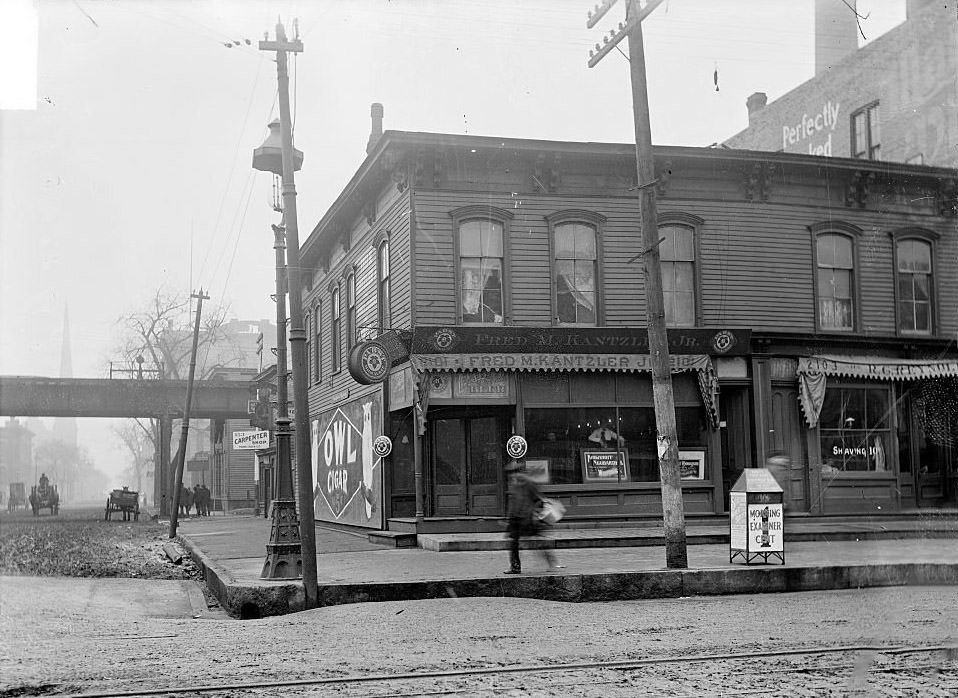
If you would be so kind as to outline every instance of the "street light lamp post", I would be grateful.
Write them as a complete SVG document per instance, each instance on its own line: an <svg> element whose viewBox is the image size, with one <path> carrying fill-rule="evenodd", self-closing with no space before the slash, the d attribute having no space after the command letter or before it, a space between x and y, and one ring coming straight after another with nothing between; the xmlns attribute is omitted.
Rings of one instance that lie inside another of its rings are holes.
<svg viewBox="0 0 958 698"><path fill-rule="evenodd" d="M287 62L287 52L302 52L302 43L298 38L288 41L282 23L276 24L276 41L259 41L259 50L276 51L280 114L279 125L281 146L278 159L273 137L276 131L271 127L271 136L264 145L254 151L253 168L281 175L286 243L287 279L290 322L289 338L292 363L295 445L297 461L297 491L299 503L299 525L302 559L302 573L306 609L316 607L318 598L312 475L310 460L310 439L308 419L305 340L306 336L304 325L294 170L302 160L302 154L293 149L289 99L289 80ZM279 455L280 420L277 418L277 459ZM285 376L277 376L281 387ZM288 466L279 462L279 470Z"/></svg>

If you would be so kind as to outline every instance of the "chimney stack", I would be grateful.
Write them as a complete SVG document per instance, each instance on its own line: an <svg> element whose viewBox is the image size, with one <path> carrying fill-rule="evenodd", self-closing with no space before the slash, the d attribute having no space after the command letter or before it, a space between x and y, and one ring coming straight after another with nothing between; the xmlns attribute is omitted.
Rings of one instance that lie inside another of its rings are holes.
<svg viewBox="0 0 958 698"><path fill-rule="evenodd" d="M758 114L767 104L767 95L763 92L755 92L747 98L746 103L748 112L749 126L753 125L754 116Z"/></svg>
<svg viewBox="0 0 958 698"><path fill-rule="evenodd" d="M815 0L815 71L816 75L829 70L836 64L858 49L858 29L856 0L847 0L847 4L839 0Z"/></svg>
<svg viewBox="0 0 958 698"><path fill-rule="evenodd" d="M382 103L373 103L371 106L371 131L366 148L367 155L373 150L376 144L383 134L383 116L384 112Z"/></svg>

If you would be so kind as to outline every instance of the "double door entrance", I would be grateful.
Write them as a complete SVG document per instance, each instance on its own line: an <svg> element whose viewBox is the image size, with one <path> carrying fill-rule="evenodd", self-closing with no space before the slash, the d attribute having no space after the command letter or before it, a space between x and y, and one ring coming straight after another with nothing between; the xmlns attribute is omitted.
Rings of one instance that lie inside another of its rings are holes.
<svg viewBox="0 0 958 698"><path fill-rule="evenodd" d="M430 417L430 456L433 516L501 516L504 512L504 494L503 471L505 463L505 442L508 433L509 419L503 415L487 414L479 415L462 413Z"/></svg>

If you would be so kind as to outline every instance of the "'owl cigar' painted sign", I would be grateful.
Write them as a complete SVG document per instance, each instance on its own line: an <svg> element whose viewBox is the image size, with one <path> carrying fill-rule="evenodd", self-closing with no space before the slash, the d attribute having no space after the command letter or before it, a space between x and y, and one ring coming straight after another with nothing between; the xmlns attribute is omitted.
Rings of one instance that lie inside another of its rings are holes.
<svg viewBox="0 0 958 698"><path fill-rule="evenodd" d="M312 461L314 468L315 495L314 499L315 517L320 520L359 525L377 529L382 527L382 458L375 453L374 440L383 433L382 398L377 393L342 405L336 409L325 413L312 422Z"/></svg>

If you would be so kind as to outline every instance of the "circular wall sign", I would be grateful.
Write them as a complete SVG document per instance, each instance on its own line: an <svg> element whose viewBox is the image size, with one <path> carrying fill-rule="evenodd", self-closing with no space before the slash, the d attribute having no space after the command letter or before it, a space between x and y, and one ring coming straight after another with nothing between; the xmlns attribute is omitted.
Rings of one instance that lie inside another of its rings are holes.
<svg viewBox="0 0 958 698"><path fill-rule="evenodd" d="M357 345L351 350L348 365L351 376L358 382L364 384L371 384L385 381L388 377L391 361L389 353L385 345L377 340L371 340Z"/></svg>
<svg viewBox="0 0 958 698"><path fill-rule="evenodd" d="M513 435L507 440L506 447L507 454L514 459L521 459L527 454L527 443L524 437L519 435Z"/></svg>
<svg viewBox="0 0 958 698"><path fill-rule="evenodd" d="M391 439L385 435L380 435L373 441L373 450L375 454L381 458L388 456L391 453L392 445Z"/></svg>

